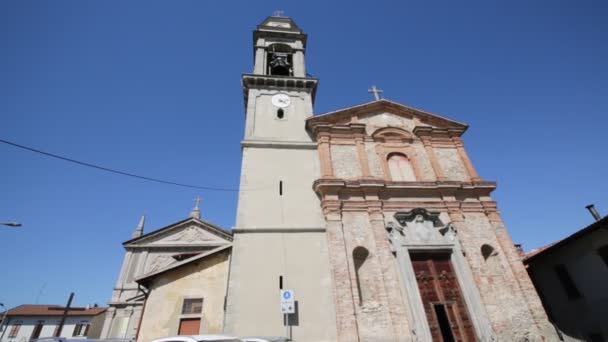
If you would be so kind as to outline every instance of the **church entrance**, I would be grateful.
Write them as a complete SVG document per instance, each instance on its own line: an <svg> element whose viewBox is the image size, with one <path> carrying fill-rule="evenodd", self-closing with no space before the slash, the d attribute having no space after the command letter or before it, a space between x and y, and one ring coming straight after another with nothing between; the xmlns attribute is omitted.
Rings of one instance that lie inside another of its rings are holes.
<svg viewBox="0 0 608 342"><path fill-rule="evenodd" d="M449 253L412 253L411 258L413 267L432 337L434 342L475 341L475 335L458 282L451 263Z"/></svg>

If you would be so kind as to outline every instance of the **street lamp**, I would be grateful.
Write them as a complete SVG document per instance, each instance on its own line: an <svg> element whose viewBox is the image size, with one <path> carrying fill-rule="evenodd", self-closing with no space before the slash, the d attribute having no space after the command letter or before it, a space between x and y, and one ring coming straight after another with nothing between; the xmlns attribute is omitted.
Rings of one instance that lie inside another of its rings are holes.
<svg viewBox="0 0 608 342"><path fill-rule="evenodd" d="M22 225L21 223L15 222L0 222L0 225L3 225L11 227L21 227Z"/></svg>

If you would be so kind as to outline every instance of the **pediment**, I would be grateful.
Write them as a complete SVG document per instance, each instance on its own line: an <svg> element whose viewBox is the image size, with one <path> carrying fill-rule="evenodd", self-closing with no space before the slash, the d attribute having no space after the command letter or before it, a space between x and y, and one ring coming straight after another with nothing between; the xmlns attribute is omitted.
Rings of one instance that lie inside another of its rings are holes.
<svg viewBox="0 0 608 342"><path fill-rule="evenodd" d="M126 246L154 247L173 246L192 246L219 245L229 243L233 240L230 233L216 226L201 220L191 218L146 234L138 238L127 241L123 244Z"/></svg>
<svg viewBox="0 0 608 342"><path fill-rule="evenodd" d="M307 119L307 127L310 128L320 124L344 124L350 122L359 122L373 127L372 129L368 128L368 133L382 127L397 127L402 128L408 131L412 131L416 127L425 126L433 128L452 128L460 130L464 132L468 126L466 124L418 109L385 99L375 101L366 103L359 105L317 115Z"/></svg>

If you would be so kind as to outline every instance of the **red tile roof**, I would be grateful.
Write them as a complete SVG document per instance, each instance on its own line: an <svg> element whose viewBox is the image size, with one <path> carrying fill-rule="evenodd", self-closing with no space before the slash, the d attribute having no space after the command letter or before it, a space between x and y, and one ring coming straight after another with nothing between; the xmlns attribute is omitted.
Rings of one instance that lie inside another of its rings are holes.
<svg viewBox="0 0 608 342"><path fill-rule="evenodd" d="M11 309L7 311L7 316L61 316L63 313L62 306L58 305L32 304L24 304ZM108 308L104 307L92 307L88 309L80 308L84 310L69 310L67 314L69 316L94 316L99 314L103 312Z"/></svg>

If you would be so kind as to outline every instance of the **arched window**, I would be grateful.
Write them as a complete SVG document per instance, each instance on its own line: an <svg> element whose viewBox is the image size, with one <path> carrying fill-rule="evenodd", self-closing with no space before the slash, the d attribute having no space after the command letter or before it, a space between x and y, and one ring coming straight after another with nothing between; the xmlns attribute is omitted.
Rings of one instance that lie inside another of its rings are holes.
<svg viewBox="0 0 608 342"><path fill-rule="evenodd" d="M360 246L353 249L353 258L358 292L359 298L359 304L362 305L366 301L370 299L371 294L366 282L370 280L363 276L366 274L369 267L369 262L366 262L369 256L369 251L365 248Z"/></svg>
<svg viewBox="0 0 608 342"><path fill-rule="evenodd" d="M279 119L283 119L284 117L284 110L280 108L280 109L277 110L277 118Z"/></svg>
<svg viewBox="0 0 608 342"><path fill-rule="evenodd" d="M415 174L409 159L403 154L399 153L390 153L387 159L388 167L392 181L416 181Z"/></svg>
<svg viewBox="0 0 608 342"><path fill-rule="evenodd" d="M289 76L293 76L293 52L292 48L288 45L284 44L273 44L267 47L267 74L270 75Z"/></svg>

